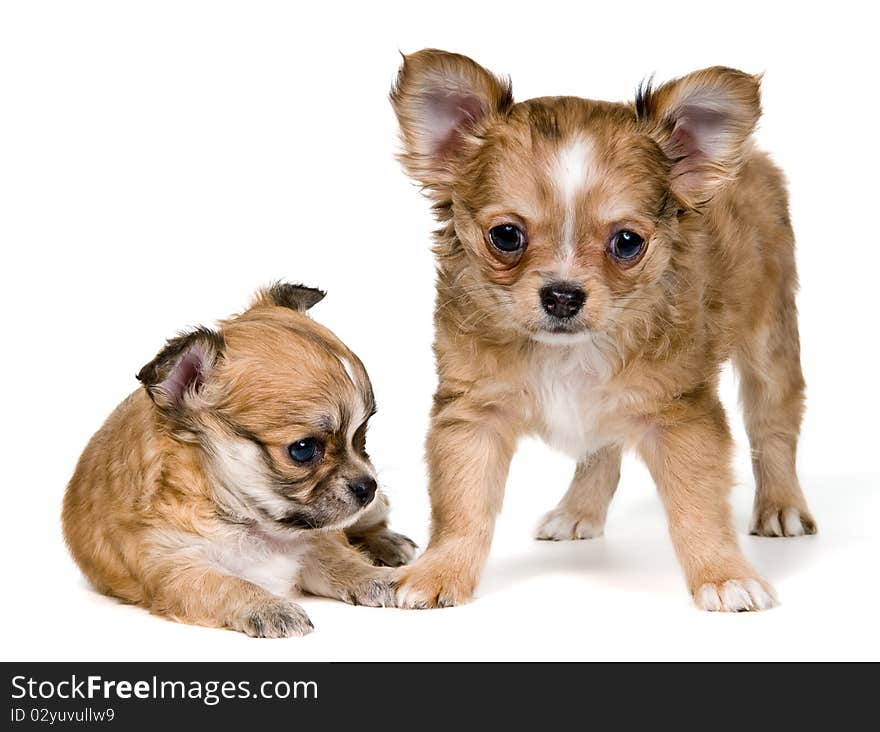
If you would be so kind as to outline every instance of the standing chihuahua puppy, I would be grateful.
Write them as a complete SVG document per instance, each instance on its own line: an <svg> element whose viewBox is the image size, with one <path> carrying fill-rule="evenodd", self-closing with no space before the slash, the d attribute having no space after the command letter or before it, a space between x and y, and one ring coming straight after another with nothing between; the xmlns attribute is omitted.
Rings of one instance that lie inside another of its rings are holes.
<svg viewBox="0 0 880 732"><path fill-rule="evenodd" d="M782 175L764 154L752 149L750 136L760 115L759 79L729 68L708 68L661 86L641 89L633 105L554 96L513 103L510 85L464 56L426 49L405 58L391 97L402 130L404 167L428 192L441 225L434 243L439 265L435 348L439 378L427 445L433 520L431 544L417 563L397 573L397 603L408 608L455 605L471 597L487 555L517 437L534 432L579 461L572 484L558 507L543 519L539 539L583 539L600 535L618 480L622 449L634 447L648 464L667 510L671 536L696 605L707 610L754 610L774 605L774 591L747 562L738 545L727 500L731 482L731 435L716 391L720 366L730 357L738 368L757 487L752 532L766 536L791 536L816 532L795 472L795 452L804 401L796 315L794 243Z"/></svg>
<svg viewBox="0 0 880 732"><path fill-rule="evenodd" d="M289 598L295 586L311 593L369 605L384 604L385 570L373 565L398 565L410 560L415 547L409 539L386 529L387 501L377 490L376 475L365 450L366 426L375 409L371 384L360 360L329 331L311 320L304 312L323 297L322 291L280 283L258 294L251 308L214 331L200 328L174 339L137 375L144 387L124 400L86 447L66 492L63 513L64 534L71 552L86 576L100 591L182 622L237 630L252 636L279 637L308 633L313 627L303 609Z"/></svg>

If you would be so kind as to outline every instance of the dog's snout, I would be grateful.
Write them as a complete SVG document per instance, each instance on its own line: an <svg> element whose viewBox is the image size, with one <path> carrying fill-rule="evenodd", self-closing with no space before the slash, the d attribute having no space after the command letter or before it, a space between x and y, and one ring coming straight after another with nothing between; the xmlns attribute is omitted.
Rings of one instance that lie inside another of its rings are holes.
<svg viewBox="0 0 880 732"><path fill-rule="evenodd" d="M581 287L565 283L552 283L543 287L540 292L540 298L543 309L549 314L557 318L566 319L573 317L582 309L587 295Z"/></svg>
<svg viewBox="0 0 880 732"><path fill-rule="evenodd" d="M349 483L350 488L355 497L362 506L364 506L371 502L375 495L377 488L376 480L368 476L364 476Z"/></svg>

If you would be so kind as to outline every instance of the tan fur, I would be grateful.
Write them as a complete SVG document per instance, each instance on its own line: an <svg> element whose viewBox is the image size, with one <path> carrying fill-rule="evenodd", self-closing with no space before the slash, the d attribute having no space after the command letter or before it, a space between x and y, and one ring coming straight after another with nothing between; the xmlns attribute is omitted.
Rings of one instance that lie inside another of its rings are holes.
<svg viewBox="0 0 880 732"><path fill-rule="evenodd" d="M709 68L641 94L635 105L566 98L541 98L513 104L509 86L465 57L429 49L406 57L391 98L402 128L404 167L425 187L441 225L434 243L438 261L435 350L439 380L427 444L433 521L431 545L416 563L397 572L398 604L414 608L457 604L471 598L487 555L517 437L537 433L579 461L572 487L539 529L540 538L584 538L600 534L617 481L622 448L635 448L650 467L667 510L671 534L691 592L705 609L755 609L772 604L772 590L746 562L737 544L729 509L731 437L716 391L720 365L732 357L741 377L743 405L753 452L757 488L753 532L765 535L809 533L816 531L795 475L795 452L803 404L796 312L794 244L782 175L764 154L753 150L749 136L760 114L759 79L731 69ZM561 334L549 332L538 291L553 280L565 280L586 292L586 303ZM512 224L527 234L527 248L513 256L491 245L489 229ZM612 257L611 241L621 229L637 233L648 245L633 262Z"/></svg>
<svg viewBox="0 0 880 732"><path fill-rule="evenodd" d="M313 627L304 611L290 599L296 584L305 591L359 603L381 604L385 601L377 581L389 571L372 563L398 565L412 557L413 542L387 529L388 500L380 494L364 509L350 494L349 483L359 475L375 474L362 445L367 419L373 411L371 384L360 361L329 331L300 311L312 303L296 300L307 288L279 285L260 293L250 310L222 323L218 333L202 330L175 339L139 376L146 385L122 402L86 447L65 494L63 514L64 538L84 574L99 591L181 622L235 629L254 636L276 637L306 633ZM312 465L298 466L287 453L287 444L316 434L327 442L321 459ZM173 373L192 380L185 390L175 393ZM180 367L185 356L199 361L200 372ZM352 547L343 530L346 524L364 551ZM340 357L349 362L352 379L346 372ZM230 455L240 455L240 463L229 463Z"/></svg>

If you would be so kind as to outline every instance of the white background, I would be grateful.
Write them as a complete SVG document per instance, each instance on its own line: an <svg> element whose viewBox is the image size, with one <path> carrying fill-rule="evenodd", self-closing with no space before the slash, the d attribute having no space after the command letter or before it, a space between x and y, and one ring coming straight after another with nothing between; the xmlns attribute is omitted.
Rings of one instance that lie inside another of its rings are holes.
<svg viewBox="0 0 880 732"><path fill-rule="evenodd" d="M878 276L876 38L861 3L836 2L820 12L801 2L784 11L774 3L461 3L337 4L191 2L5 2L0 11L0 245L2 249L2 423L3 659L14 659L792 659L880 657L876 626L878 537L876 297ZM431 351L433 283L429 206L395 163L396 125L386 96L401 57L426 45L460 51L513 78L516 98L557 94L628 100L639 79L655 71L659 80L717 63L765 73L763 119L757 139L788 172L799 248L801 329L809 400L800 456L801 478L821 532L817 537L781 540L745 536L753 488L732 376L725 375L724 395L740 447L734 505L745 551L778 589L783 605L765 614L707 615L692 608L673 555L656 491L641 465L629 460L602 540L561 544L537 543L529 537L538 519L562 495L574 466L542 445L525 442L515 461L493 551L475 602L462 608L423 612L356 608L318 598L303 601L318 630L308 638L259 642L231 632L179 626L94 594L68 557L60 538L59 502L78 455L110 410L136 385L133 375L178 328L217 319L241 308L257 285L286 277L329 290L314 314L359 353L372 377L381 408L371 426L369 447L394 503L394 524L425 546L428 510L422 447L434 377Z"/></svg>

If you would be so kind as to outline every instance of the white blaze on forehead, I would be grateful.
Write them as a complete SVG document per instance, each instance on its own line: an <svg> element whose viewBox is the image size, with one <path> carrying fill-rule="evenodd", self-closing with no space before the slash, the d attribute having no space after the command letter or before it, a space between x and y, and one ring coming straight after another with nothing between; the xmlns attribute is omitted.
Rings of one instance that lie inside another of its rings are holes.
<svg viewBox="0 0 880 732"><path fill-rule="evenodd" d="M361 417L359 421L356 417L351 421L354 423L351 430L353 432L360 425L367 415L367 409L361 396L361 390L359 387L354 375L354 368L349 359L342 355L336 355L341 364L349 380L354 387L358 397L358 401L361 409Z"/></svg>
<svg viewBox="0 0 880 732"><path fill-rule="evenodd" d="M349 424L348 437L349 443L352 442L354 434L361 425L369 416L369 411L361 396L362 393L354 376L354 368L349 359L344 356L336 354L338 359L342 365L349 379L357 392L360 409L360 414L353 414Z"/></svg>
<svg viewBox="0 0 880 732"><path fill-rule="evenodd" d="M558 152L552 171L553 181L561 199L565 210L562 231L562 247L564 256L569 259L574 253L576 244L575 239L575 223L577 195L586 185L593 172L593 151L591 142L583 137L577 137L567 142Z"/></svg>
<svg viewBox="0 0 880 732"><path fill-rule="evenodd" d="M357 386L355 381L353 369L351 364L347 358L343 356L337 356L342 365L349 379L353 385Z"/></svg>

